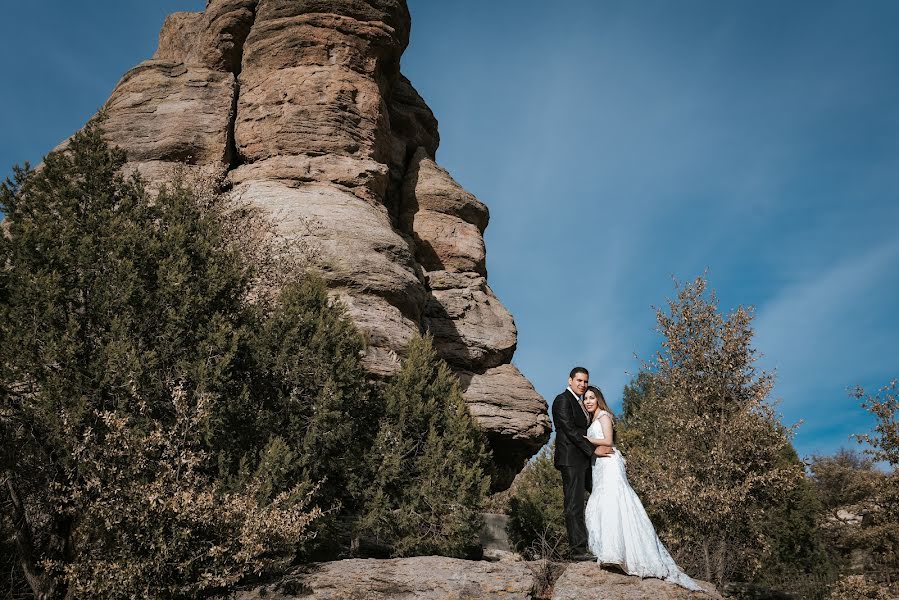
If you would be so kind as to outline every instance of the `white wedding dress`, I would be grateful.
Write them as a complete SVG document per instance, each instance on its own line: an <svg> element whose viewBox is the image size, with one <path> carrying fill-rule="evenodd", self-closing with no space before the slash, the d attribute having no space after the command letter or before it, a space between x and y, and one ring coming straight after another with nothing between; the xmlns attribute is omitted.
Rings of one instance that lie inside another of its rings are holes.
<svg viewBox="0 0 899 600"><path fill-rule="evenodd" d="M592 469L592 491L588 500L585 513L589 548L601 564L615 564L631 575L664 579L690 590L705 591L679 568L660 540L640 500L627 481L623 456L616 449L610 456L601 458L594 457ZM593 438L604 439L601 423L596 419L589 428L586 435Z"/></svg>

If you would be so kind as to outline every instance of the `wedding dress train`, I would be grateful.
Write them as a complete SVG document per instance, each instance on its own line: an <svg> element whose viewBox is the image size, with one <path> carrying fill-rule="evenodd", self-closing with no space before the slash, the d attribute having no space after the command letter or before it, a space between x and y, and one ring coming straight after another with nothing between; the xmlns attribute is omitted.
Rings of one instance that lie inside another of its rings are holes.
<svg viewBox="0 0 899 600"><path fill-rule="evenodd" d="M592 491L588 500L585 513L589 548L601 564L615 564L631 575L664 579L690 590L705 591L679 568L660 540L641 502L627 480L624 461L620 453L616 450L606 458L593 458L592 475ZM597 419L591 425L587 433L588 437L604 439L601 424Z"/></svg>

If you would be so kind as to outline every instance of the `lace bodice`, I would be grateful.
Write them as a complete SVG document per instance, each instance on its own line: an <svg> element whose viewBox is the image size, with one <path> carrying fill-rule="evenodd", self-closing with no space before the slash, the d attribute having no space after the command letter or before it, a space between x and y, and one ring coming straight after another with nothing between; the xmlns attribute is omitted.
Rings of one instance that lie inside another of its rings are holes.
<svg viewBox="0 0 899 600"><path fill-rule="evenodd" d="M600 410L597 416L596 420L593 421L589 427L587 432L587 436L598 439L605 439L601 423L598 418L603 415L610 415L607 411Z"/></svg>

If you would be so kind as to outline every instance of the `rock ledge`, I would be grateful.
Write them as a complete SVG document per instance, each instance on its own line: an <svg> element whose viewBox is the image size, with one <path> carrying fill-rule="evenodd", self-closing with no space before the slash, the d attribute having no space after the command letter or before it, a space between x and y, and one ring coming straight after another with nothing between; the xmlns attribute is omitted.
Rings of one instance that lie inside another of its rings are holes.
<svg viewBox="0 0 899 600"><path fill-rule="evenodd" d="M401 559L351 559L308 566L297 570L275 583L234 592L219 600L288 600L304 598L314 600L479 600L483 599L532 600L540 597L550 597L554 600L697 600L701 598L712 600L722 598L710 584L706 594L692 592L663 581L616 574L602 569L594 563L569 564L556 582L552 594L545 596L540 575L542 563L505 560L497 562L473 561L432 556Z"/></svg>

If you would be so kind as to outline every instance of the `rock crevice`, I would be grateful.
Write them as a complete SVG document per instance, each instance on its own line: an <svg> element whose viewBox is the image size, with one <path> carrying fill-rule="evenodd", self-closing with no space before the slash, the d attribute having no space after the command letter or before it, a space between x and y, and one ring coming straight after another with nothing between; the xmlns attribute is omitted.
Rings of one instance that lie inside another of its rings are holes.
<svg viewBox="0 0 899 600"><path fill-rule="evenodd" d="M103 109L107 139L127 151L130 165L152 182L162 182L176 162L223 177L230 189L270 213L282 237L303 241L336 297L343 301L368 340L365 364L377 378L393 374L411 337L429 331L441 356L458 372L473 413L487 432L497 462L495 488L505 488L527 459L548 439L550 428L545 401L510 362L518 340L514 320L487 284L486 255L483 234L489 219L488 208L435 162L439 139L436 117L399 68L401 55L408 44L411 19L405 0L209 0L203 13L173 13L164 24L155 56L125 74Z"/></svg>
<svg viewBox="0 0 899 600"><path fill-rule="evenodd" d="M229 172L234 170L244 163L243 157L237 147L235 131L241 87L240 77L243 61L244 45L255 21L258 0L247 2L240 12L240 17L234 21L234 25L230 29L234 46L232 60L227 63L235 77L235 91L233 99L231 112L229 116L228 143L227 161Z"/></svg>

